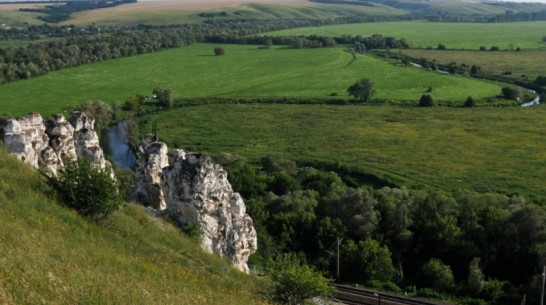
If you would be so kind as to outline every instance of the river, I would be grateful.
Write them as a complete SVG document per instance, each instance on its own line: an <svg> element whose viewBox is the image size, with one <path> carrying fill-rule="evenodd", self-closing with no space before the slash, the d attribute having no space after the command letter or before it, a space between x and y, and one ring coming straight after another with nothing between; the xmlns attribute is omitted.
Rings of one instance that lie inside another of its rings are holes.
<svg viewBox="0 0 546 305"><path fill-rule="evenodd" d="M104 152L112 157L115 162L118 163L120 168L134 168L136 161L136 157L133 151L129 145L129 142L127 132L127 128L130 121L124 120L109 127L104 131L103 136L103 140Z"/></svg>

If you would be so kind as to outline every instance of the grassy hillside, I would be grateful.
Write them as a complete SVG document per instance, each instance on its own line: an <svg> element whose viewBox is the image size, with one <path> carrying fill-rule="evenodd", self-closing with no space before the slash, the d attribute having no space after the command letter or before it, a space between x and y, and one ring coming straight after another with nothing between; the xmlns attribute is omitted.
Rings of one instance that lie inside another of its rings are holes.
<svg viewBox="0 0 546 305"><path fill-rule="evenodd" d="M314 34L326 36L358 35L369 36L377 33L386 36L393 36L399 39L405 38L413 48L425 48L429 46L434 47L441 43L450 49L463 49L478 50L480 46L486 46L489 50L490 46L497 46L501 49L508 49L511 44L524 50L533 50L546 48L545 44L541 42L545 32L546 21L534 22L488 23L441 23L419 22L391 22L356 24L350 24L303 28L279 31L267 33L273 35L309 35Z"/></svg>
<svg viewBox="0 0 546 305"><path fill-rule="evenodd" d="M132 25L143 24L166 25L176 23L193 23L213 19L217 20L242 19L274 20L279 19L332 19L345 16L353 16L361 14L382 15L403 14L408 12L383 5L371 6L365 6L317 4L304 1L282 1L278 4L274 4L269 1L259 1L263 3L256 3L241 1L197 3L196 1L172 1L168 2L162 1L149 1L103 9L86 11L74 14L71 19L64 22L64 24L72 24L84 26L92 23L114 25Z"/></svg>
<svg viewBox="0 0 546 305"><path fill-rule="evenodd" d="M229 268L220 258L203 253L195 242L185 237L171 224L163 220L150 218L142 208L130 204L114 214L110 221L100 224L88 221L52 201L38 174L0 149L0 304L131 304L268 304L258 296L260 281Z"/></svg>
<svg viewBox="0 0 546 305"><path fill-rule="evenodd" d="M385 99L418 101L421 95L431 86L435 100L462 102L471 94L476 100L500 94L501 85L474 79L443 75L410 67L396 66L367 55L360 55L352 62L352 56L341 48L295 49L280 47L269 49L260 49L256 46L240 45L224 45L226 54L222 56L212 56L215 45L207 44L198 44L191 46L157 53L112 60L54 72L43 76L0 86L0 109L4 112L20 115L32 111L37 111L45 115L78 105L87 100L101 100L108 102L115 100L125 101L128 96L136 94L150 95L155 86L172 89L174 98L219 96L224 97L328 97L333 93L348 98L345 90L357 80L366 77L374 80L378 98Z"/></svg>
<svg viewBox="0 0 546 305"><path fill-rule="evenodd" d="M315 161L348 165L396 183L414 188L429 188L449 190L464 189L545 196L543 178L546 174L546 147L542 125L546 111L545 107L519 108L430 108L383 106L282 105L205 105L174 110L149 117L142 132L151 132L151 123L156 122L159 137L172 145L193 151L207 151L214 156L223 151L244 156L253 161L257 161L265 155L278 153L286 158L302 162Z"/></svg>
<svg viewBox="0 0 546 305"><path fill-rule="evenodd" d="M31 12L20 12L18 8L30 8L40 6L40 4L0 4L0 24L4 24L9 27L25 27L29 25L38 25L43 24L43 22L36 18L42 14Z"/></svg>

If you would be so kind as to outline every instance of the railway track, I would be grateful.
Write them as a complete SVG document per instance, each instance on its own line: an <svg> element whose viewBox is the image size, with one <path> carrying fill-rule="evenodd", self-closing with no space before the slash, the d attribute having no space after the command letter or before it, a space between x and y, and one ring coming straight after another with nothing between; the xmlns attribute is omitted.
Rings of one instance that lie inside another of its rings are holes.
<svg viewBox="0 0 546 305"><path fill-rule="evenodd" d="M450 303L439 301L433 301L425 299L415 298L386 293L373 290L353 287L344 285L332 284L336 289L333 300L343 304L358 305L433 305L454 305Z"/></svg>

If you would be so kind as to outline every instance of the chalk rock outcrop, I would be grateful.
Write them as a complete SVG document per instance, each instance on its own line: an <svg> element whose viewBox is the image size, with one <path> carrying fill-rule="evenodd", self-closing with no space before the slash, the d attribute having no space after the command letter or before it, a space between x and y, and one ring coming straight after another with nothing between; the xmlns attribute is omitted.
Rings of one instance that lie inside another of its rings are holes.
<svg viewBox="0 0 546 305"><path fill-rule="evenodd" d="M9 152L15 155L19 159L37 168L40 163L40 159L42 152L48 145L48 138L45 132L45 127L43 123L43 119L39 113L31 113L30 114L18 120L12 119L8 120L4 126L4 143Z"/></svg>
<svg viewBox="0 0 546 305"><path fill-rule="evenodd" d="M167 207L175 216L181 224L198 224L203 234L202 246L206 250L224 257L239 269L248 272L247 260L249 255L255 252L257 248L257 237L251 218L246 212L246 207L239 193L234 192L227 178L227 173L220 165L212 163L211 159L200 154L188 153L176 151L173 158L173 164L163 169L163 173L161 177L161 187L164 194Z"/></svg>
<svg viewBox="0 0 546 305"><path fill-rule="evenodd" d="M103 152L99 145L98 137L94 129L94 120L83 112L75 111L67 121L62 114L56 114L44 121L40 114L32 113L20 119L9 119L4 126L4 143L10 153L36 168L41 167L54 175L67 161L79 158L87 158L94 164L102 168L110 168L110 163L104 159Z"/></svg>
<svg viewBox="0 0 546 305"><path fill-rule="evenodd" d="M135 185L133 191L133 199L157 210L162 210L166 208L166 204L164 198L160 185L160 178L163 169L169 165L167 156L168 148L164 142L159 142L155 136L151 135L146 135L136 151L137 161L135 167Z"/></svg>

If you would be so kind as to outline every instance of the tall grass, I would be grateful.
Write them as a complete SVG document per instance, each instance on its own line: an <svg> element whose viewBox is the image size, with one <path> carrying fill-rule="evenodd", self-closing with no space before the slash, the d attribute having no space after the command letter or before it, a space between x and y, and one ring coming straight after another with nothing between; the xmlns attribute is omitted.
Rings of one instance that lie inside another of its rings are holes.
<svg viewBox="0 0 546 305"><path fill-rule="evenodd" d="M142 132L151 132L151 123L156 122L159 137L171 145L192 151L205 151L214 156L222 152L237 154L256 162L262 157L269 154L279 154L286 158L295 160L303 164L316 161L347 166L375 175L392 182L414 188L429 188L449 190L468 189L534 196L546 196L543 179L546 174L546 147L542 125L546 109L541 106L529 108L500 108L488 107L468 108L376 106L294 105L263 105L208 105L182 108L148 117Z"/></svg>
<svg viewBox="0 0 546 305"><path fill-rule="evenodd" d="M41 178L32 169L0 150L0 304L217 304L268 304L257 292L262 291L261 280L241 273L229 267L218 257L204 253L191 239L184 237L176 227L161 219L152 219L143 208L129 204L104 223L96 223L82 218L75 213L55 203Z"/></svg>

